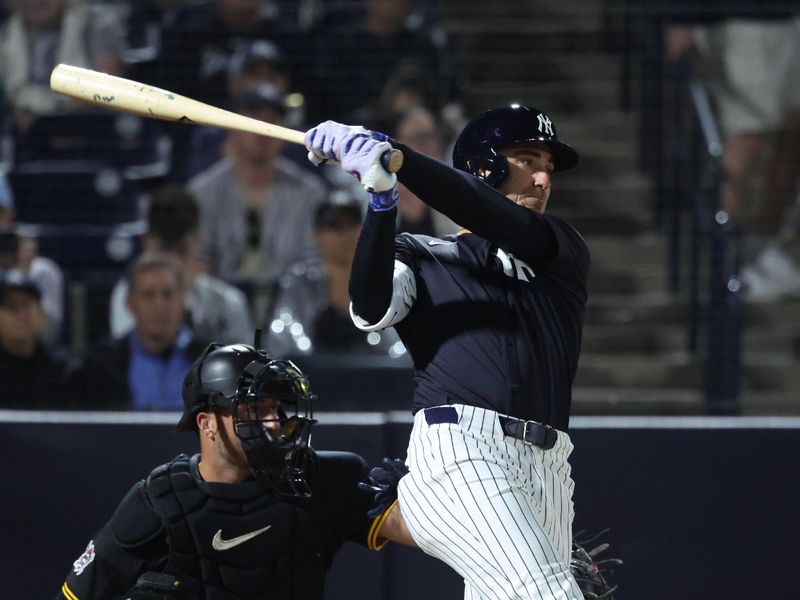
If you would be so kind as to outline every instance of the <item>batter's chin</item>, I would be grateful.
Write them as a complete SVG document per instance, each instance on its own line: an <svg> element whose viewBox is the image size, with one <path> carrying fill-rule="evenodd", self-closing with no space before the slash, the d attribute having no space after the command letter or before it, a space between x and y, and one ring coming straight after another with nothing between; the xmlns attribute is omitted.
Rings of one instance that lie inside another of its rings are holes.
<svg viewBox="0 0 800 600"><path fill-rule="evenodd" d="M537 212L543 212L547 203L542 198L527 196L516 200L517 204L524 207Z"/></svg>

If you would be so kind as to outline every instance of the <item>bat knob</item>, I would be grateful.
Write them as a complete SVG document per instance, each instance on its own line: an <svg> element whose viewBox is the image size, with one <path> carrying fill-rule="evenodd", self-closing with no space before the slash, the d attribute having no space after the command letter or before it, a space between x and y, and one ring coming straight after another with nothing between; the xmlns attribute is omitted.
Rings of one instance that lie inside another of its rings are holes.
<svg viewBox="0 0 800 600"><path fill-rule="evenodd" d="M402 151L398 149L393 149L391 150L387 150L381 157L381 162L386 171L390 173L396 173L402 167L404 158Z"/></svg>

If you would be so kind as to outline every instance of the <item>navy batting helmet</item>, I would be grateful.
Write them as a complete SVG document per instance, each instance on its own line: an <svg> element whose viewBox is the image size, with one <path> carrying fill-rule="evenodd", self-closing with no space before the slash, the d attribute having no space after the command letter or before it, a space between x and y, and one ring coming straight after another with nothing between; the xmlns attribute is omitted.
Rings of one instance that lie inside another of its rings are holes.
<svg viewBox="0 0 800 600"><path fill-rule="evenodd" d="M544 142L549 148L553 156L554 171L561 171L573 168L579 163L578 153L570 146L558 140L555 125L548 115L539 109L514 104L510 106L492 109L478 115L467 124L456 141L453 152L453 166L458 169L470 173L483 180L492 187L498 187L508 175L508 163L506 158L499 153L501 149L515 143L535 141Z"/></svg>

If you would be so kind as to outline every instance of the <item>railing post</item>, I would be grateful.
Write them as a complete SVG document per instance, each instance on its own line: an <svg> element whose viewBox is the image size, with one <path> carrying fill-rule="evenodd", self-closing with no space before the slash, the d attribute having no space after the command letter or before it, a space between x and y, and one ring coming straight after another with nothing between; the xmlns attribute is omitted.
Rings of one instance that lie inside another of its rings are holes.
<svg viewBox="0 0 800 600"><path fill-rule="evenodd" d="M709 304L707 314L707 350L704 375L706 413L716 415L734 415L740 413L741 369L741 343L743 314L738 273L738 241L727 214L723 211L717 211L709 235L710 270L709 283Z"/></svg>

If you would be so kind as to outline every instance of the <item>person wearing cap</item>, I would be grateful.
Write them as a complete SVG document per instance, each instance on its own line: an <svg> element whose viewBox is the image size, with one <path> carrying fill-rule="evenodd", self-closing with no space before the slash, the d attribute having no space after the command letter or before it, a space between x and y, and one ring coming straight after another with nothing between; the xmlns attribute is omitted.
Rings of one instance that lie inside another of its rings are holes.
<svg viewBox="0 0 800 600"><path fill-rule="evenodd" d="M32 408L72 408L76 400L71 379L73 365L64 358L45 347L41 339L46 323L46 319L42 305L42 294L35 282L17 275L6 273L0 276L0 379L2 386L0 393L0 407L21 409Z"/></svg>
<svg viewBox="0 0 800 600"><path fill-rule="evenodd" d="M241 44L234 53L229 63L227 84L228 96L222 107L235 111L236 98L244 91L263 83L273 86L277 92L285 97L290 93L291 82L287 64L278 46L267 39L260 39ZM222 128L200 126L192 129L186 161L185 178L190 179L220 159L227 132ZM291 109L286 100L279 103L278 109L285 114L287 127L299 128L302 120L302 95L294 94ZM308 165L301 147L294 145L283 145L281 153L304 167Z"/></svg>
<svg viewBox="0 0 800 600"><path fill-rule="evenodd" d="M197 198L201 208L201 256L207 263L211 273L223 279L262 282L272 281L294 263L317 255L310 216L325 199L326 191L321 179L281 155L283 141L251 133L232 131L227 133L224 158L190 180L187 185ZM242 91L235 99L234 108L238 113L280 125L286 114L284 98L271 84L260 84Z"/></svg>
<svg viewBox="0 0 800 600"><path fill-rule="evenodd" d="M239 46L232 56L228 68L227 86L230 97L234 97L246 89L260 83L268 83L274 86L279 93L286 94L290 93L291 81L287 63L283 54L277 44L267 39L257 39L249 43Z"/></svg>
<svg viewBox="0 0 800 600"><path fill-rule="evenodd" d="M274 352L291 355L312 353L345 351L389 355L396 358L406 354L393 329L370 335L355 328L350 320L348 286L363 214L362 202L347 192L336 191L314 212L314 229L321 260L297 263L279 278L273 312L265 328L267 332L267 346Z"/></svg>
<svg viewBox="0 0 800 600"><path fill-rule="evenodd" d="M37 239L22 234L15 225L16 212L13 193L5 174L0 173L0 270L8 272L14 277L29 279L37 284L42 296L42 305L46 318L46 324L42 333L42 338L48 346L55 346L60 338L64 315L64 275L58 264L50 258L38 255Z"/></svg>

